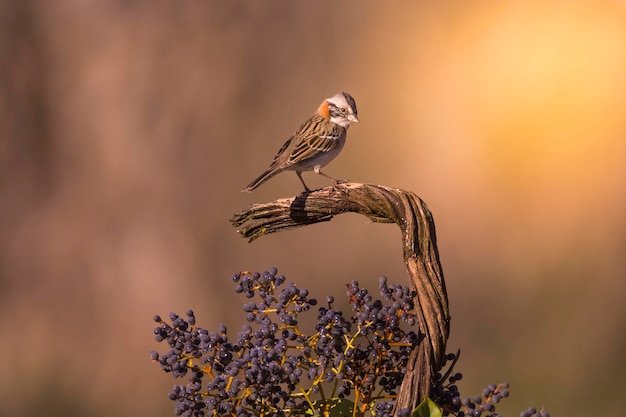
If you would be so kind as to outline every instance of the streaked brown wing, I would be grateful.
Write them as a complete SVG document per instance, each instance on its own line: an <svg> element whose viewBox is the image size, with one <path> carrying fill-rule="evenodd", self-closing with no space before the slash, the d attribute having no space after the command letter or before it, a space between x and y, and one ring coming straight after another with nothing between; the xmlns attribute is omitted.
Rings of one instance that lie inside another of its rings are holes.
<svg viewBox="0 0 626 417"><path fill-rule="evenodd" d="M292 139L296 141L290 153L288 160L288 165L290 166L315 157L320 154L328 152L335 148L339 144L338 140L344 132L342 127L320 116L317 116L312 118L297 131Z"/></svg>
<svg viewBox="0 0 626 417"><path fill-rule="evenodd" d="M294 139L295 135L289 138L283 145L279 150L270 165L270 168L279 166L284 165L284 162L288 159L285 154L288 150L289 149L291 144Z"/></svg>

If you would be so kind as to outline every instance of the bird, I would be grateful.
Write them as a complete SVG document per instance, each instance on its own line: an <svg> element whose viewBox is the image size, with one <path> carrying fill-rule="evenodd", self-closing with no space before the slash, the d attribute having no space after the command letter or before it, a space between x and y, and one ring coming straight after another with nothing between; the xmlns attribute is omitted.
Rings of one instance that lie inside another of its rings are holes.
<svg viewBox="0 0 626 417"><path fill-rule="evenodd" d="M348 129L351 123L358 123L357 110L354 98L346 92L342 92L324 100L313 115L307 119L283 145L274 158L268 169L241 191L246 192L251 192L273 176L284 171L295 171L307 192L311 191L302 178L302 172L311 170L332 180L334 185L341 182L322 172L321 168L325 166L339 154L344 146Z"/></svg>

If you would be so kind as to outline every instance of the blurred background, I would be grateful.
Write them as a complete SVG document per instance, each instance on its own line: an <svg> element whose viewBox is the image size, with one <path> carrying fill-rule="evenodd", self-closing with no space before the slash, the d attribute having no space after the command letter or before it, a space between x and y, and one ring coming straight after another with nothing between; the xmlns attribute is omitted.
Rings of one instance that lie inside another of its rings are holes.
<svg viewBox="0 0 626 417"><path fill-rule="evenodd" d="M265 169L281 145L325 98L345 89L356 98L361 123L351 127L345 151L324 170L335 177L413 190L426 201L434 215L453 319L448 351L463 350L457 369L466 375L459 387L464 395L477 395L487 384L509 381L512 396L497 407L502 416L516 416L530 405L545 407L555 416L619 415L623 410L626 334L626 7L625 1L481 1L401 2L393 7L377 2L136 1L4 1L0 1L0 362L0 416L170 416L174 409L166 395L176 381L149 360L149 351L166 349L154 341L152 315L194 309L200 325L212 329L224 321L234 333L242 326L241 296L234 294L230 275L241 270L263 270L272 266L319 297L345 294L345 284L354 278L377 294L378 275L386 274L392 282L406 283L399 229L348 213L328 223L268 236L249 245L227 221L233 213L251 204L299 194L302 186L293 173L279 175L251 194L238 191ZM329 185L325 178L304 174L311 188Z"/></svg>

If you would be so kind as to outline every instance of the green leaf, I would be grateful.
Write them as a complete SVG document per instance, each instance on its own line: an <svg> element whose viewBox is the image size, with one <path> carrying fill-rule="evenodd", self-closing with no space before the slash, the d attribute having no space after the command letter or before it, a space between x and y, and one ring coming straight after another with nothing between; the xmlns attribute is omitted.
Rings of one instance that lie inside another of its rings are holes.
<svg viewBox="0 0 626 417"><path fill-rule="evenodd" d="M307 410L306 414L313 415L315 414L320 415L324 415L324 410L328 410L328 417L352 417L355 404L351 401L346 399L336 398L332 398L332 399L325 401L320 400L313 403L314 408Z"/></svg>
<svg viewBox="0 0 626 417"><path fill-rule="evenodd" d="M442 411L430 398L426 397L414 410L411 417L442 417Z"/></svg>

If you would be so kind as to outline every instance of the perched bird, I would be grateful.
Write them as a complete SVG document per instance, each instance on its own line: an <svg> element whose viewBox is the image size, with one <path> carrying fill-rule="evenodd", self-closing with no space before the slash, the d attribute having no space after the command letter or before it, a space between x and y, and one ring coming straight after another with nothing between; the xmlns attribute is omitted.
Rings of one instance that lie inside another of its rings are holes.
<svg viewBox="0 0 626 417"><path fill-rule="evenodd" d="M286 170L295 171L303 185L306 191L310 191L302 177L302 172L313 170L316 174L320 174L332 180L336 185L339 181L323 173L319 170L339 154L345 144L347 131L351 123L359 121L357 117L357 109L355 101L348 93L343 92L324 100L315 113L301 125L299 129L290 137L278 152L268 169L241 191L250 192L275 175Z"/></svg>

